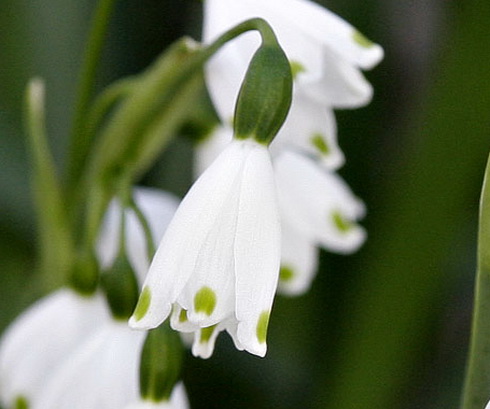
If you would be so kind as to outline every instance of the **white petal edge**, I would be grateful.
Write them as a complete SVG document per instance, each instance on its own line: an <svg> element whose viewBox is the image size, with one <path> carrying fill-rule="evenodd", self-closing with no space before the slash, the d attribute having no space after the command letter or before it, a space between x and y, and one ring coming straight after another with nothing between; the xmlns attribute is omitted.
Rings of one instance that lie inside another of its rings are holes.
<svg viewBox="0 0 490 409"><path fill-rule="evenodd" d="M236 317L238 321L237 340L248 352L260 356L264 356L266 352L266 341L260 337L259 321L264 324L263 314L270 314L277 284L280 262L280 226L273 172L269 153L266 147L257 144L255 151L250 154L244 170L242 179L235 245L236 299Z"/></svg>
<svg viewBox="0 0 490 409"><path fill-rule="evenodd" d="M129 323L131 327L139 329L154 328L164 321L171 312L171 306L178 298L194 271L201 248L209 232L218 219L229 194L236 186L237 179L241 177L243 162L246 157L247 145L240 141L232 141L229 145L208 169L201 176L194 184L182 201L160 244L152 263L143 287L149 289L151 296L149 306L144 316L138 320L134 314L130 319ZM181 306L188 310L188 306Z"/></svg>
<svg viewBox="0 0 490 409"><path fill-rule="evenodd" d="M285 295L292 296L296 296L301 295L308 291L317 272L318 264L319 251L316 244L293 228L283 219L281 224L282 234L281 271L278 287L278 292Z"/></svg>

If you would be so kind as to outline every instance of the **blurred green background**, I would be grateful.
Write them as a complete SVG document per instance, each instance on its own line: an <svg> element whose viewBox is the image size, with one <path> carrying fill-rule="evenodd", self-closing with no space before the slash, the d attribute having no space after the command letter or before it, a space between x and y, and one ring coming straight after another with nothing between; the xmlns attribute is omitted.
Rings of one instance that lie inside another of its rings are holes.
<svg viewBox="0 0 490 409"><path fill-rule="evenodd" d="M309 294L298 298L277 297L269 331L269 351L265 360L235 351L226 335L219 338L213 359L205 361L188 357L184 375L193 408L322 408L329 409L458 408L471 316L479 192L490 141L490 2L471 0L395 1L379 0L325 0L321 2L385 47L386 56L382 64L367 74L375 89L375 98L367 108L338 112L339 140L348 160L341 172L370 210L364 223L370 235L367 244L354 256L344 257L322 253L321 270ZM29 167L22 124L22 98L26 81L33 75L45 78L47 85L49 136L58 165L63 166L72 104L84 42L95 0L2 0L0 7L0 328L4 328L20 311L43 292L36 271L35 217L29 187ZM111 25L97 82L99 89L118 77L140 72L171 42L185 33L199 39L202 3L196 0L120 0ZM143 181L183 195L191 182L191 142L179 139Z"/></svg>

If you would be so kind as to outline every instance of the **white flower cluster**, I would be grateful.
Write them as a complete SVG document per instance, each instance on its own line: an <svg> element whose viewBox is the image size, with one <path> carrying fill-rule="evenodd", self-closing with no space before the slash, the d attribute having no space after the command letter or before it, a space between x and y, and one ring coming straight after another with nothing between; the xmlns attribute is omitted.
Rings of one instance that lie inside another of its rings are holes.
<svg viewBox="0 0 490 409"><path fill-rule="evenodd" d="M273 28L290 61L294 77L294 87L292 107L288 118L268 151L267 147L252 138L238 139L232 137L231 123L234 104L250 59L259 45L259 37L254 33L248 33L224 46L211 60L206 70L207 84L214 104L223 124L199 149L196 166L200 176L184 199L158 249L149 271L137 309L130 321L131 327L146 329L158 326L170 316L173 329L194 334L193 354L203 357L211 356L217 334L224 329L230 334L237 348L261 356L265 356L267 324L279 278L281 291L296 295L307 290L317 267L318 246L340 253L354 252L365 240L365 230L355 223L364 215L364 205L334 171L345 161L337 144L335 120L331 109L359 106L368 103L372 94L371 86L363 77L361 70L373 67L384 56L381 47L372 43L341 18L308 0L205 0L204 42L210 42L225 31L248 18L263 17Z"/></svg>
<svg viewBox="0 0 490 409"><path fill-rule="evenodd" d="M137 190L135 201L147 219L154 239L161 242L149 267L145 235L135 215L128 211L125 224L126 251L130 264L141 280L148 271L136 309L129 322L133 328L147 329L156 327L169 317L172 328L194 336L192 348L194 355L206 358L212 355L217 335L224 330L230 334L237 348L261 356L265 356L267 326L276 290L293 295L306 292L317 268L319 246L340 254L357 250L365 239L365 231L357 223L365 211L363 204L335 172L345 161L337 142L334 109L360 106L369 102L373 90L360 71L377 65L383 55L381 47L370 42L344 20L309 0L205 0L204 42L209 43L225 31L249 18L262 17L270 23L289 59L294 79L293 97L289 117L270 146L252 135L232 135L233 107L249 62L259 43L256 34L248 33L229 43L212 58L206 69L207 84L222 124L198 149L196 168L199 177L178 208L176 200L167 194L150 190ZM59 290L31 307L8 328L0 344L0 403L7 408L54 409L135 409L152 408L187 409L188 404L183 384L177 384L168 402L152 402L139 397L138 374L145 332L131 331L124 322L114 319L103 295L82 296L67 288ZM107 214L98 245L97 257L103 269L111 268L119 250L121 207L113 202Z"/></svg>
<svg viewBox="0 0 490 409"><path fill-rule="evenodd" d="M154 403L145 401L139 397L138 378L140 355L146 333L132 331L124 321L118 321L113 318L103 296L98 293L93 296L82 296L69 289L61 289L37 302L21 315L7 330L0 345L0 403L7 408L54 409L141 409L149 408L188 409L188 404L184 388L181 384L176 387L169 402ZM137 189L134 200L148 219L154 238L160 240L179 202L168 193L147 189ZM98 247L101 264L108 267L114 262L119 241L119 229L121 209L117 202L113 202L107 214ZM148 267L144 235L134 213L127 214L126 236L128 256L133 267L140 277L144 276Z"/></svg>

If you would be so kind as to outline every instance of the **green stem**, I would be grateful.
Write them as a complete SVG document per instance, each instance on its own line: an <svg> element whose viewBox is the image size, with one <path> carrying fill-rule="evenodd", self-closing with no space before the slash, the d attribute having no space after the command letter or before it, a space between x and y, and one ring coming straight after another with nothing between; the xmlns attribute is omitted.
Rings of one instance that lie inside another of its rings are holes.
<svg viewBox="0 0 490 409"><path fill-rule="evenodd" d="M148 260L152 259L156 251L156 248L150 226L145 216L141 210L137 205L133 197L131 197L129 204L130 209L134 212L139 222L144 234L146 242Z"/></svg>
<svg viewBox="0 0 490 409"><path fill-rule="evenodd" d="M46 273L49 278L49 288L62 284L66 279L67 272L70 267L72 252L72 240L67 221L61 190L54 163L48 146L47 135L45 130L44 85L40 80L34 79L28 84L26 103L26 114L27 131L29 138L29 145L33 166L32 179L39 226L42 268L43 273Z"/></svg>
<svg viewBox="0 0 490 409"><path fill-rule="evenodd" d="M107 31L109 21L115 5L116 0L101 0L98 4L93 18L82 65L72 126L68 166L68 189L75 189L81 173L90 145L90 139L87 134L83 132L85 117L94 88L95 77L104 41Z"/></svg>
<svg viewBox="0 0 490 409"><path fill-rule="evenodd" d="M480 215L478 239L478 255L473 321L470 349L461 409L483 409L485 405L490 399L490 321L487 316L490 309L490 157L487 165L480 203Z"/></svg>

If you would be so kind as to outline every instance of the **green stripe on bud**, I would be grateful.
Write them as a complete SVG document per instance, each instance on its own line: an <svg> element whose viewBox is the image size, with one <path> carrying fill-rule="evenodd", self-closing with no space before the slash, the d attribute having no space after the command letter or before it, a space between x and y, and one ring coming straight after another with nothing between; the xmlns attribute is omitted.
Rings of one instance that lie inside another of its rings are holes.
<svg viewBox="0 0 490 409"><path fill-rule="evenodd" d="M169 400L175 385L180 378L182 363L182 354L183 350L179 335L171 329L168 325L162 325L156 329L149 331L142 350L140 368L140 393L143 399L155 402L159 402Z"/></svg>
<svg viewBox="0 0 490 409"><path fill-rule="evenodd" d="M235 110L234 127L235 138L240 139L253 138L261 144L269 145L272 141L286 119L291 104L293 79L289 62L281 47L277 44L269 41L257 50L250 63L239 93Z"/></svg>
<svg viewBox="0 0 490 409"><path fill-rule="evenodd" d="M111 268L103 272L101 276L101 283L106 295L113 317L118 319L127 320L132 314L138 300L138 295L139 291L137 282L134 271L126 255L122 254L117 257Z"/></svg>

